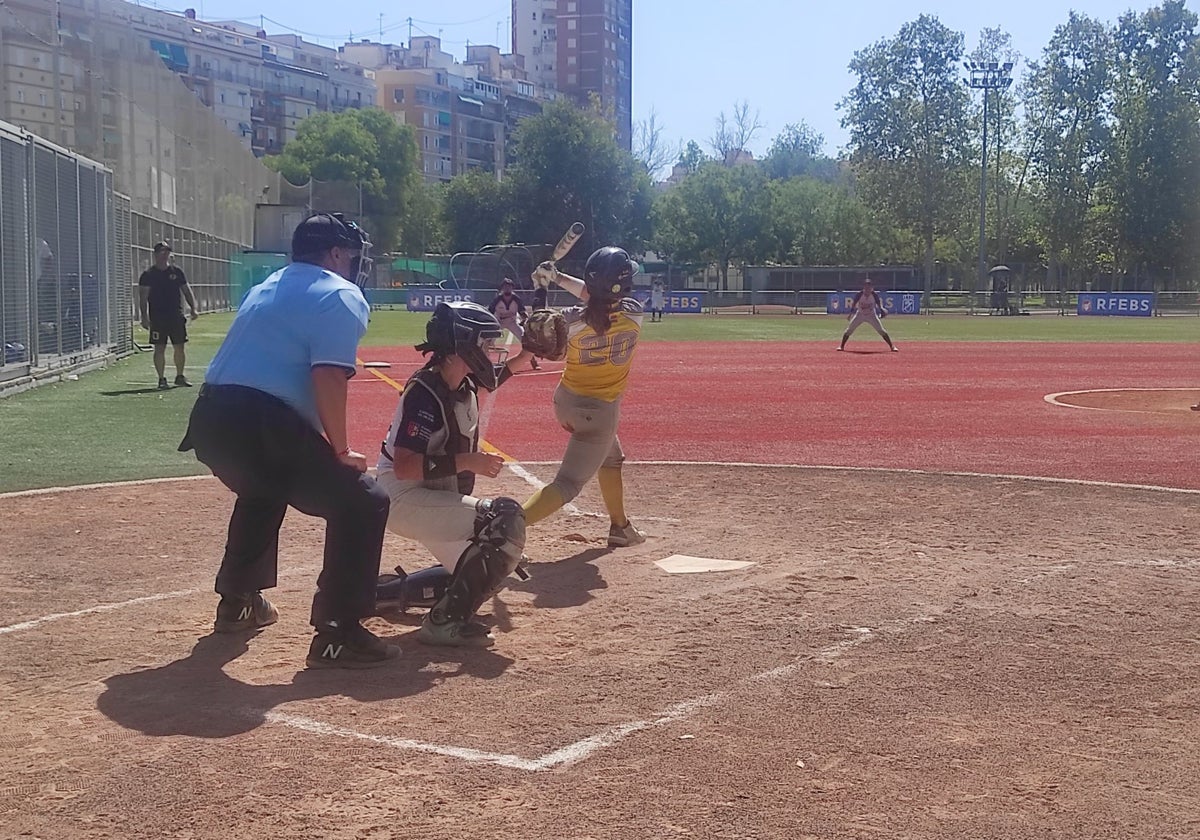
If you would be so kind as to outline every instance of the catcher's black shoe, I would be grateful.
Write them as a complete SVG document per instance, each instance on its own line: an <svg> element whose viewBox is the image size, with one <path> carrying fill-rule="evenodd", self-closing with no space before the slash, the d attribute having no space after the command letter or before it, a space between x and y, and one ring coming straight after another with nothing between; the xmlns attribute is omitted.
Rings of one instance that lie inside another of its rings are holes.
<svg viewBox="0 0 1200 840"><path fill-rule="evenodd" d="M337 622L329 622L318 626L305 663L310 668L350 668L361 669L377 667L399 656L399 647L385 643L356 621L343 626Z"/></svg>
<svg viewBox="0 0 1200 840"><path fill-rule="evenodd" d="M275 623L278 619L278 610L259 591L245 595L237 596L223 595L218 605L214 629L216 633L232 633L258 629Z"/></svg>

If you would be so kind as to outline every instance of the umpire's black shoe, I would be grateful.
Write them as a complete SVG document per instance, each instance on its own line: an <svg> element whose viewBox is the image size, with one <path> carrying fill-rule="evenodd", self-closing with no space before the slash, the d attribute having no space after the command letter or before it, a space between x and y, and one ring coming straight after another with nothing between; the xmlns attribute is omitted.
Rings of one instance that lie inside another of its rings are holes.
<svg viewBox="0 0 1200 840"><path fill-rule="evenodd" d="M399 647L385 643L356 621L343 626L336 622L319 625L306 660L307 666L311 668L370 668L379 666L399 656Z"/></svg>
<svg viewBox="0 0 1200 840"><path fill-rule="evenodd" d="M278 610L259 591L245 595L237 596L223 595L218 605L214 629L216 633L232 633L258 629L275 623L278 619Z"/></svg>

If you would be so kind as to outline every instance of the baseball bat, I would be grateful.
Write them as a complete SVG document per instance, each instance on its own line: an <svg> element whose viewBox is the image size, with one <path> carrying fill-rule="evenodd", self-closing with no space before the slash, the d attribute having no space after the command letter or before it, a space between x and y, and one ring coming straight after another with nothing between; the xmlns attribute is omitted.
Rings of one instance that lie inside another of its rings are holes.
<svg viewBox="0 0 1200 840"><path fill-rule="evenodd" d="M585 226L580 222L574 222L557 243L554 248L550 260L556 262L564 258L581 236L585 230Z"/></svg>

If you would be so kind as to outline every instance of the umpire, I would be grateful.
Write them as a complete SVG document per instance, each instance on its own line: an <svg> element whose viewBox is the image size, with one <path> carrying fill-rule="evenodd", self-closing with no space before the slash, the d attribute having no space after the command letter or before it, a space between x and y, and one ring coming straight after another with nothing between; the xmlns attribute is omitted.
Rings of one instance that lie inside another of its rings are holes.
<svg viewBox="0 0 1200 840"><path fill-rule="evenodd" d="M252 289L245 297L221 347L210 364L180 450L192 450L237 497L228 527L226 548L214 589L220 595L214 631L242 633L275 623L279 613L261 592L277 584L279 529L289 506L326 520L324 561L312 607L311 622L316 630L307 659L308 667L374 667L398 655L398 647L385 644L359 622L374 613L376 585L390 498L366 473L366 458L348 446L346 412L348 379L355 374L357 345L367 327L369 307L357 283L369 271L369 239L357 225L338 214L316 214L299 224L292 239L292 263Z"/></svg>

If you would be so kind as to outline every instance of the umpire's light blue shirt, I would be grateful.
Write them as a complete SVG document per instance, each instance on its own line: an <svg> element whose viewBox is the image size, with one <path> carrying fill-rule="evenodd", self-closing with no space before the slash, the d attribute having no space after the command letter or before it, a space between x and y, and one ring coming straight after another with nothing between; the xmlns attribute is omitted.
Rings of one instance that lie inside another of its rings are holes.
<svg viewBox="0 0 1200 840"><path fill-rule="evenodd" d="M226 337L206 371L205 382L212 385L239 385L259 390L278 397L307 418L318 431L323 431L317 410L310 369L317 365L342 366L350 377L356 372L356 350L368 324L369 306L358 287L330 271L309 263L294 263L276 272L246 294Z"/></svg>

